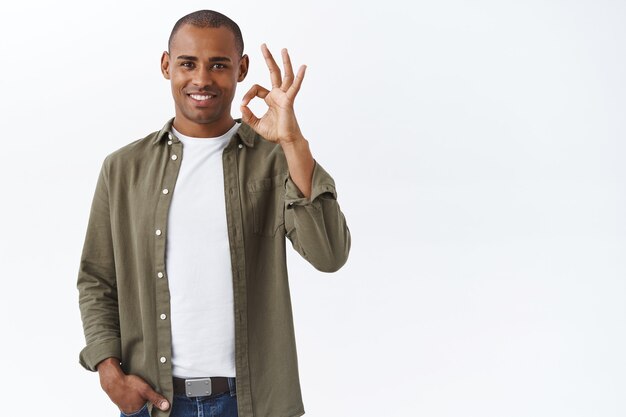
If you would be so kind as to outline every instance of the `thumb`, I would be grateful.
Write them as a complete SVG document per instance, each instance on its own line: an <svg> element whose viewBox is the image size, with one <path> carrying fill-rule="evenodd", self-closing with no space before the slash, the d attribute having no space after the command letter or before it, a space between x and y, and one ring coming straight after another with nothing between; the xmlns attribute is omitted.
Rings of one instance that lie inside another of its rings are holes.
<svg viewBox="0 0 626 417"><path fill-rule="evenodd" d="M242 105L240 108L242 115L242 120L247 124L254 128L255 128L259 121L259 120L247 106Z"/></svg>
<svg viewBox="0 0 626 417"><path fill-rule="evenodd" d="M161 410L167 410L169 407L169 403L166 398L161 395L155 391L150 387L146 387L145 398L150 402L156 407Z"/></svg>

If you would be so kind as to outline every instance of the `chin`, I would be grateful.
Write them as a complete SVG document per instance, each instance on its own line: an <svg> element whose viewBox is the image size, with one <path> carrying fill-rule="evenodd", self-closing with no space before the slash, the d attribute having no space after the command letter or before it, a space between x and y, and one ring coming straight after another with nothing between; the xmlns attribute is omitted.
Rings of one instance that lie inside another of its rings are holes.
<svg viewBox="0 0 626 417"><path fill-rule="evenodd" d="M190 121L194 123L201 124L208 124L213 123L221 119L222 115L210 115L192 114L188 114L184 116Z"/></svg>

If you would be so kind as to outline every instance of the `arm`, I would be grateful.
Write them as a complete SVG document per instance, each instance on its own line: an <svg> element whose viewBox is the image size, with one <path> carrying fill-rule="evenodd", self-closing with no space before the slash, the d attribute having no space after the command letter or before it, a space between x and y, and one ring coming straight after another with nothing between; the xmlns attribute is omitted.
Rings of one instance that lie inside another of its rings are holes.
<svg viewBox="0 0 626 417"><path fill-rule="evenodd" d="M79 359L81 365L88 370L95 371L96 365L104 359L111 357L121 357L121 350L115 269L109 205L107 159L102 164L92 203L80 264L77 285L79 293L79 303L86 342L85 348L81 351Z"/></svg>
<svg viewBox="0 0 626 417"><path fill-rule="evenodd" d="M315 161L310 151L308 142L301 133L294 111L293 104L304 77L306 67L301 65L295 78L289 55L286 49L281 50L284 69L284 77L266 45L264 43L261 48L270 73L272 87L271 91L255 84L244 96L241 107L242 119L266 140L280 144L286 158L289 174L285 184L285 221L286 233L296 250L315 267L321 271L332 272L337 270L346 262L351 245L350 234L343 215L336 200L336 193L333 179ZM263 98L268 106L268 111L260 118L256 117L246 105L255 97Z"/></svg>
<svg viewBox="0 0 626 417"><path fill-rule="evenodd" d="M77 283L79 294L79 303L87 346L81 351L79 359L82 366L91 371L98 371L102 388L121 411L128 414L141 408L148 401L165 411L169 406L167 400L156 392L140 377L132 375L125 375L120 366L121 348L114 254L110 215L107 158L101 168L92 204L80 265Z"/></svg>

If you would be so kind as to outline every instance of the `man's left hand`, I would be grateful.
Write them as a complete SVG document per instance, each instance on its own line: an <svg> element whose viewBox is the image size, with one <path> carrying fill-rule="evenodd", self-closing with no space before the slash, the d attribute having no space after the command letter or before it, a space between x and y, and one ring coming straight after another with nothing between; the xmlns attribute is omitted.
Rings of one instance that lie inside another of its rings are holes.
<svg viewBox="0 0 626 417"><path fill-rule="evenodd" d="M262 44L261 49L269 70L272 85L272 89L268 90L260 85L256 84L244 95L241 106L242 120L249 125L260 135L267 140L283 145L292 143L303 139L293 108L295 98L300 88L306 69L305 65L301 65L295 77L288 52L285 48L281 51L284 69L284 77L266 45ZM268 111L258 119L248 107L249 102L256 97L262 98L268 106Z"/></svg>

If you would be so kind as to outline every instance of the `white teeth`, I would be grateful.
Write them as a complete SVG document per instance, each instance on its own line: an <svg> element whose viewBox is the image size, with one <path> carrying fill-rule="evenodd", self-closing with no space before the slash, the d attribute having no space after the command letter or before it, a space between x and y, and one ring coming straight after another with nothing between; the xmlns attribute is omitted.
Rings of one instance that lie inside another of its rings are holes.
<svg viewBox="0 0 626 417"><path fill-rule="evenodd" d="M192 94L190 95L193 99L198 100L207 100L213 96L207 95L202 95Z"/></svg>

